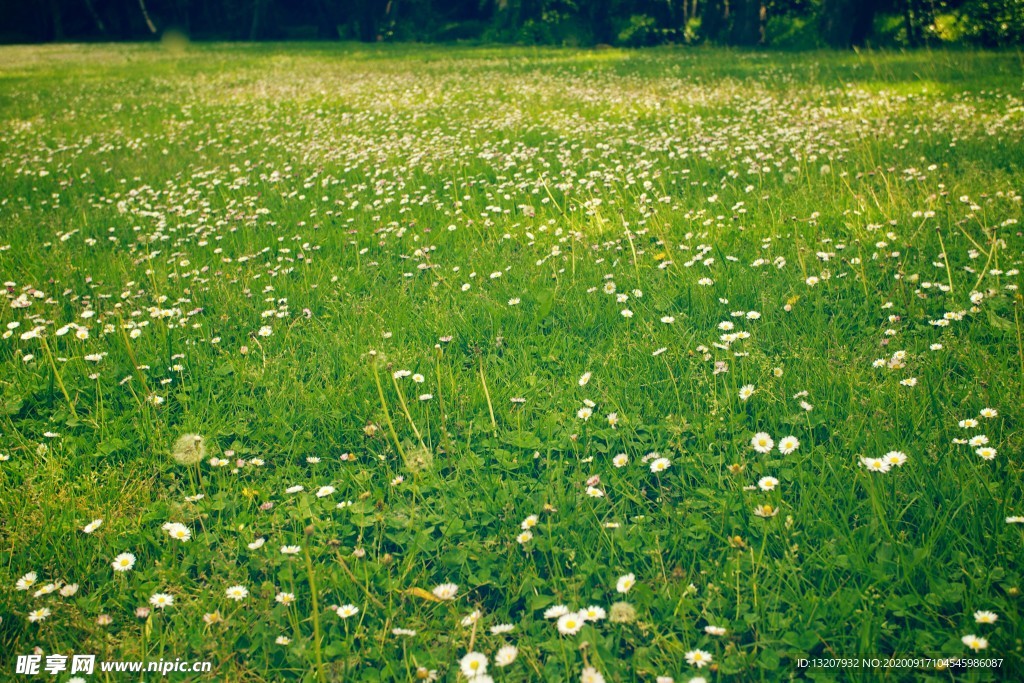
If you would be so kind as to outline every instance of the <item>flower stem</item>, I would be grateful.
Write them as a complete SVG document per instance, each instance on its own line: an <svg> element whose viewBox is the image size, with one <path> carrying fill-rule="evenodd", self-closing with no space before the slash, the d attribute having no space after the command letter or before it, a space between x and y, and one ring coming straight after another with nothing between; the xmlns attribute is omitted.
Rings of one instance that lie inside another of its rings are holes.
<svg viewBox="0 0 1024 683"><path fill-rule="evenodd" d="M399 386L396 378L392 374L392 381L399 399L400 405L413 431L417 438L421 447L424 447L423 439L412 417L405 400L404 393Z"/></svg>
<svg viewBox="0 0 1024 683"><path fill-rule="evenodd" d="M45 338L40 335L40 340L55 379L62 393L65 398L73 417L77 418L77 414L73 403L71 399L57 367L53 355Z"/></svg>
<svg viewBox="0 0 1024 683"><path fill-rule="evenodd" d="M312 614L314 633L314 649L317 671L317 680L322 682L326 680L323 674L323 666L321 644L321 635L316 580L307 542L303 546L304 555L311 596Z"/></svg>
<svg viewBox="0 0 1024 683"><path fill-rule="evenodd" d="M373 368L374 376L382 409L391 435L397 450L404 463L405 461L405 455L400 443L392 420L388 409L381 382L380 383L379 372L376 363L373 363Z"/></svg>
<svg viewBox="0 0 1024 683"><path fill-rule="evenodd" d="M493 406L486 381L483 367L482 356L480 359L480 375L484 392L486 398L493 430L496 438L497 435L497 428Z"/></svg>

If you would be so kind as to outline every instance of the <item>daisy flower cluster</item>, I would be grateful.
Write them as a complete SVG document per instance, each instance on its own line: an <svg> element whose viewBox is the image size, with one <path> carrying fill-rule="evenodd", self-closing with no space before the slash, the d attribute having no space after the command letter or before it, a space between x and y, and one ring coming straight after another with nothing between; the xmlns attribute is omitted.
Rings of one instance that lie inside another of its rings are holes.
<svg viewBox="0 0 1024 683"><path fill-rule="evenodd" d="M936 60L933 55L865 53L853 57L667 52L382 49L336 46L233 50L198 44L174 55L155 45L4 49L0 142L0 517L5 549L0 569L1 634L11 652L69 653L99 643L112 659L184 658L215 661L218 676L265 680L513 680L701 682L785 678L804 657L927 649L943 656L998 655L1007 671L1024 670L1020 647L1024 492L1020 478L1021 408L1022 104L1016 54Z"/></svg>

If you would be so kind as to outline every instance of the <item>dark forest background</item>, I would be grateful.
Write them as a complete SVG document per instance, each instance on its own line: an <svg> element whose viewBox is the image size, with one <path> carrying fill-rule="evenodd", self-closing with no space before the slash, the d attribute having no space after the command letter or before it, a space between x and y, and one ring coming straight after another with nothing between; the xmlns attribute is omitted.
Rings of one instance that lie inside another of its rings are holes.
<svg viewBox="0 0 1024 683"><path fill-rule="evenodd" d="M525 44L634 46L707 43L743 46L771 45L786 48L967 44L988 47L1019 45L1024 41L1024 0L22 0L0 0L0 42L153 40L170 33L200 40L332 40L449 42L454 41L501 42Z"/></svg>

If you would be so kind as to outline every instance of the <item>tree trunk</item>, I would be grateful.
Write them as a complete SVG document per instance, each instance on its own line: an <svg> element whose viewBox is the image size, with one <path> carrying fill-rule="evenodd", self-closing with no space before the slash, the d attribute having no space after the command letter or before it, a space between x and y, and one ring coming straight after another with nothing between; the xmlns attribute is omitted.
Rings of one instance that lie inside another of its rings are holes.
<svg viewBox="0 0 1024 683"><path fill-rule="evenodd" d="M191 30L191 17L190 0L177 0L175 7L175 11L176 15L175 19L177 26L186 36L190 34Z"/></svg>
<svg viewBox="0 0 1024 683"><path fill-rule="evenodd" d="M92 0L83 0L88 12L94 23L99 34L105 35L107 31L105 25L100 16L97 12L93 3Z"/></svg>
<svg viewBox="0 0 1024 683"><path fill-rule="evenodd" d="M338 19L333 6L330 0L317 0L315 4L317 16L317 30L318 38L325 40L334 40L338 39Z"/></svg>
<svg viewBox="0 0 1024 683"><path fill-rule="evenodd" d="M824 0L819 18L821 35L827 44L835 48L848 48L865 44L871 33L879 0Z"/></svg>
<svg viewBox="0 0 1024 683"><path fill-rule="evenodd" d="M848 47L860 47L865 45L873 30L875 16L877 9L877 0L863 0L859 7L857 12L850 25L850 34Z"/></svg>
<svg viewBox="0 0 1024 683"><path fill-rule="evenodd" d="M145 22L150 33L155 35L157 33L157 29L150 16L144 0L138 0L140 9Z"/></svg>
<svg viewBox="0 0 1024 683"><path fill-rule="evenodd" d="M401 0L389 0L386 14L389 22L393 23L398 21L401 11Z"/></svg>
<svg viewBox="0 0 1024 683"><path fill-rule="evenodd" d="M62 16L60 8L59 0L49 0L48 4L50 24L50 34L53 41L62 41L64 38L64 33Z"/></svg>
<svg viewBox="0 0 1024 683"><path fill-rule="evenodd" d="M767 25L768 13L767 0L763 0L760 2L759 15L759 26L758 30L759 38L759 44L764 46L767 42Z"/></svg>
<svg viewBox="0 0 1024 683"><path fill-rule="evenodd" d="M917 47L922 43L923 37L923 25L925 22L920 3L913 0L902 0L904 20L908 44L912 47Z"/></svg>
<svg viewBox="0 0 1024 683"><path fill-rule="evenodd" d="M126 3L116 3L108 8L106 15L114 37L119 40L130 40L135 37L135 33L134 28L136 16L130 4Z"/></svg>
<svg viewBox="0 0 1024 683"><path fill-rule="evenodd" d="M266 6L266 0L254 0L253 5L253 10L252 21L250 26L249 37L249 41L256 41L262 38Z"/></svg>
<svg viewBox="0 0 1024 683"><path fill-rule="evenodd" d="M750 46L757 45L760 41L760 23L761 5L760 0L733 0L732 23L730 41L733 45Z"/></svg>
<svg viewBox="0 0 1024 683"><path fill-rule="evenodd" d="M494 12L493 17L495 25L501 30L508 31L516 31L521 25L521 18L522 14L521 7L521 0L496 0L494 7Z"/></svg>
<svg viewBox="0 0 1024 683"><path fill-rule="evenodd" d="M588 18L593 38L595 44L610 44L613 40L613 30L610 18L611 8L609 0L591 0Z"/></svg>
<svg viewBox="0 0 1024 683"><path fill-rule="evenodd" d="M376 42L378 37L378 29L377 4L376 0L359 0L358 5L357 20L359 28L359 32L360 40L364 42Z"/></svg>
<svg viewBox="0 0 1024 683"><path fill-rule="evenodd" d="M701 31L706 39L715 42L721 38L727 26L728 10L725 0L707 0L703 5L701 13Z"/></svg>

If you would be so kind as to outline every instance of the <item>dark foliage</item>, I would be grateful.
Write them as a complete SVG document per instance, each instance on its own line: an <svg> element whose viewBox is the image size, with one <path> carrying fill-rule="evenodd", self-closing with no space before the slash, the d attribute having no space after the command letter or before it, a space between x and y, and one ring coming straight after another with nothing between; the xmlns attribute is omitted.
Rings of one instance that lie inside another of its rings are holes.
<svg viewBox="0 0 1024 683"><path fill-rule="evenodd" d="M776 44L788 47L891 45L913 46L958 42L994 47L1020 44L1024 38L1024 0L0 0L0 42L151 40L175 32L199 40L281 40L442 41L465 40L546 44L634 46L705 42L741 46Z"/></svg>

